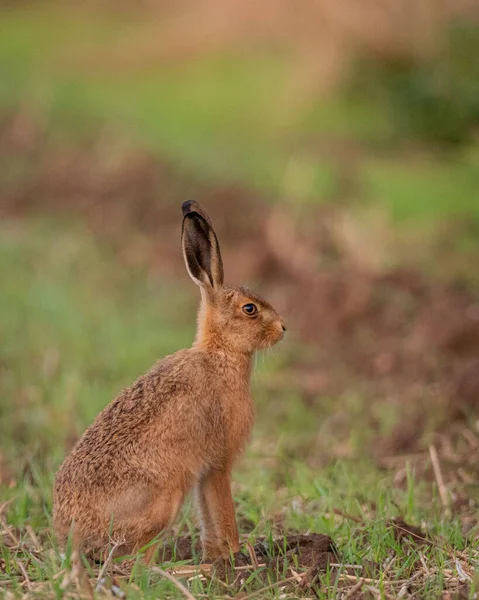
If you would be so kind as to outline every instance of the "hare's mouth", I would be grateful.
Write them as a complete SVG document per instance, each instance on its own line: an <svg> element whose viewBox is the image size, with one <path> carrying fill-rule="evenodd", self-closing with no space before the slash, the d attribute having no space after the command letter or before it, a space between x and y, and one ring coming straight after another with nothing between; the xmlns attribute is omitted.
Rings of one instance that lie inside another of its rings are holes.
<svg viewBox="0 0 479 600"><path fill-rule="evenodd" d="M280 342L284 337L285 330L281 327L279 328L275 327L271 327L267 333L264 340L263 344L261 344L261 348L268 348Z"/></svg>

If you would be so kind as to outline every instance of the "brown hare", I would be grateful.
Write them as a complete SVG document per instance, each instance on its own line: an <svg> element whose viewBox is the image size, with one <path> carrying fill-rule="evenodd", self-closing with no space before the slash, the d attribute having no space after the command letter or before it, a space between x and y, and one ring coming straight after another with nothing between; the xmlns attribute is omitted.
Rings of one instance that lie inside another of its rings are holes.
<svg viewBox="0 0 479 600"><path fill-rule="evenodd" d="M270 347L282 339L285 329L284 321L268 302L243 287L223 286L223 268L219 245L208 214L197 202L183 202L182 249L188 273L202 291L196 340L191 348L181 350L161 360L104 408L64 461L57 474L54 489L54 528L63 543L71 531L74 547L101 554L113 540L123 553L139 551L173 522L188 491L193 488L201 521L201 537L205 560L224 558L239 551L239 539L230 484L232 466L244 448L252 429L254 412L249 386L253 355L256 350ZM155 545L151 544L145 558L151 560Z"/></svg>

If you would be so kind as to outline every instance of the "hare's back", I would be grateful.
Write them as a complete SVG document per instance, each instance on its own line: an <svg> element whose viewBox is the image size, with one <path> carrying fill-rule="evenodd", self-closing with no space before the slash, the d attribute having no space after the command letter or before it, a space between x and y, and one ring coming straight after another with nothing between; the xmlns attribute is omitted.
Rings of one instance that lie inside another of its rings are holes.
<svg viewBox="0 0 479 600"><path fill-rule="evenodd" d="M209 438L207 428L211 427L214 390L204 375L210 366L196 354L188 350L182 350L157 362L150 370L129 387L124 389L97 417L62 465L57 477L57 483L66 476L70 482L81 485L86 481L108 487L132 477L135 472L141 480L153 469L157 469L159 459L163 463L160 467L164 470L169 462L169 452L178 454L178 444L184 453L195 452L198 447L198 439L193 440L192 433Z"/></svg>

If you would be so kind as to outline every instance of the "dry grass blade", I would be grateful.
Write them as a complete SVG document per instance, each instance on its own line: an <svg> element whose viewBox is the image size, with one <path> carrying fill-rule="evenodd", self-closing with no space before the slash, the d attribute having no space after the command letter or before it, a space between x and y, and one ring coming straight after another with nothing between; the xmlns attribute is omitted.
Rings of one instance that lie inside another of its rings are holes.
<svg viewBox="0 0 479 600"><path fill-rule="evenodd" d="M13 501L14 500L13 498L9 500L1 503L0 506L0 515L3 515L4 512Z"/></svg>
<svg viewBox="0 0 479 600"><path fill-rule="evenodd" d="M440 496L444 508L449 509L449 497L443 478L440 464L439 460L435 446L431 445L429 448L430 457Z"/></svg>
<svg viewBox="0 0 479 600"><path fill-rule="evenodd" d="M290 569L292 574L295 578L298 583L301 583L302 579L301 580L301 575L298 573L292 568Z"/></svg>
<svg viewBox="0 0 479 600"><path fill-rule="evenodd" d="M338 575L338 579L340 580L355 581L353 582L361 581L362 584L373 584L377 585L381 583L378 580L369 578L361 577L359 577L356 575L343 574L345 573ZM382 582L385 583L389 583L386 581Z"/></svg>
<svg viewBox="0 0 479 600"><path fill-rule="evenodd" d="M251 562L254 569L254 570L258 570L259 566L255 551L252 544L250 542L246 542L246 546L248 550Z"/></svg>
<svg viewBox="0 0 479 600"><path fill-rule="evenodd" d="M354 581L361 582L362 585L367 584L369 589L371 586L375 589L377 589L376 586L381 586L381 585L389 587L399 585L404 586L408 586L415 580L424 575L424 571L420 570L415 573L412 577L408 579L392 580L382 579L382 581L369 578L354 576L356 575L343 574L339 575L338 579L341 580Z"/></svg>
<svg viewBox="0 0 479 600"><path fill-rule="evenodd" d="M455 564L457 572L459 576L459 579L463 581L472 581L472 577L466 572L461 564L457 558L455 560Z"/></svg>
<svg viewBox="0 0 479 600"><path fill-rule="evenodd" d="M209 573L211 569L211 565L207 564L202 564L198 566L182 565L178 566L171 570L171 574L176 577L187 578L195 576L199 574L205 573Z"/></svg>
<svg viewBox="0 0 479 600"><path fill-rule="evenodd" d="M21 571L24 579L24 582L26 586L29 591L32 589L32 585L25 567L22 562L18 559L16 560L17 564Z"/></svg>
<svg viewBox="0 0 479 600"><path fill-rule="evenodd" d="M361 579L349 590L344 598L346 599L350 598L363 587L364 583L365 582Z"/></svg>
<svg viewBox="0 0 479 600"><path fill-rule="evenodd" d="M55 581L65 575L66 569L62 569L52 576L52 580Z"/></svg>
<svg viewBox="0 0 479 600"><path fill-rule="evenodd" d="M152 571L158 574L167 579L174 584L177 589L181 591L185 597L189 600L196 600L195 598L183 584L179 581L171 574L158 567L152 567Z"/></svg>
<svg viewBox="0 0 479 600"><path fill-rule="evenodd" d="M98 575L97 580L97 587L100 582L110 562L115 551L120 544L121 543L117 542L112 547L105 562L102 567Z"/></svg>
<svg viewBox="0 0 479 600"><path fill-rule="evenodd" d="M251 600L252 598L263 597L264 592L268 591L294 581L298 582L298 577L300 578L304 577L304 574L299 574L280 581L274 583L269 585L246 596L241 599L244 600Z"/></svg>
<svg viewBox="0 0 479 600"><path fill-rule="evenodd" d="M330 567L337 568L355 569L362 570L364 569L364 566L362 565L351 564L339 563L332 562L328 564Z"/></svg>
<svg viewBox="0 0 479 600"><path fill-rule="evenodd" d="M19 541L15 536L12 531L12 529L6 522L3 516L0 515L0 522L4 530L16 546L19 546L20 542Z"/></svg>
<svg viewBox="0 0 479 600"><path fill-rule="evenodd" d="M189 577L194 576L201 573L204 574L209 574L212 569L212 564L200 564L202 565L189 567L188 565L183 566L179 566L172 570L172 575L179 577ZM233 568L235 572L246 571L252 570L254 567L251 565L247 565L243 566L238 566ZM265 567L267 565L264 563L257 563L257 568Z"/></svg>
<svg viewBox="0 0 479 600"><path fill-rule="evenodd" d="M34 545L36 550L41 551L42 551L42 546L31 525L27 524L25 528L27 532L27 533Z"/></svg>
<svg viewBox="0 0 479 600"><path fill-rule="evenodd" d="M341 510L336 508L333 508L333 513L346 519L358 523L358 524L363 522L363 520L362 519L344 512L344 511Z"/></svg>
<svg viewBox="0 0 479 600"><path fill-rule="evenodd" d="M378 587L371 586L367 586L367 590L378 600L382 600L384 597L388 599L390 598L390 596L386 594L381 593L381 592Z"/></svg>
<svg viewBox="0 0 479 600"><path fill-rule="evenodd" d="M383 572L383 575L385 575L390 571L392 567L395 564L397 557L395 554L387 564Z"/></svg>
<svg viewBox="0 0 479 600"><path fill-rule="evenodd" d="M423 568L427 576L429 576L429 568L428 568L424 554L421 551L419 554L419 558Z"/></svg>

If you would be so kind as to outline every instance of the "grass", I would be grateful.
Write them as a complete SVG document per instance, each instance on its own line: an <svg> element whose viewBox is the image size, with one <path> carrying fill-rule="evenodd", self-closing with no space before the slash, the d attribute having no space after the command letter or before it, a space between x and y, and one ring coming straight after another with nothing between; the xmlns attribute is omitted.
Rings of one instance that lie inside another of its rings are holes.
<svg viewBox="0 0 479 600"><path fill-rule="evenodd" d="M3 416L15 409L21 421L26 420L29 426L21 438L49 439L60 434L78 435L78 428L90 421L104 401L150 367L156 358L190 343L193 332L184 328L185 314L194 322L194 309L180 286L175 286L173 303L173 283L164 281L153 284L118 267L112 271L107 250L98 248L88 235L77 233L66 225L41 222L30 231L15 224L5 230L0 258L3 281L8 281L2 303L2 335L10 342L2 349L2 359L7 375L2 381L2 396L9 402L1 404ZM22 449L18 445L19 433L3 418L1 436L5 446L14 441L19 453ZM80 416L80 423L66 421L70 412Z"/></svg>
<svg viewBox="0 0 479 600"><path fill-rule="evenodd" d="M245 184L261 190L273 198L308 199L314 203L338 200L344 167L353 148L352 168L359 174L349 201L380 206L396 221L405 217L424 219L440 225L452 216L478 221L478 205L472 200L477 178L477 144L472 144L456 157L427 152L427 161L408 151L395 152L405 142L394 133L395 117L378 100L355 89L329 98L302 98L294 105L287 99L295 67L285 52L258 45L234 45L222 52L207 53L184 60L161 45L162 36L168 34L171 23L165 18L155 20L147 16L87 10L62 9L52 2L43 2L5 11L0 24L0 107L24 106L52 131L59 131L74 137L86 137L105 125L117 128L151 150L209 178ZM155 59L142 58L145 49L152 45L159 50ZM394 167L380 158L384 153L393 157ZM466 228L461 234L470 240L472 235Z"/></svg>
<svg viewBox="0 0 479 600"><path fill-rule="evenodd" d="M416 574L416 583L410 585L417 597L436 598L442 589L454 587L463 578L465 582L477 557L478 545L468 546L462 534L460 522L442 520L439 504L436 500L427 509L416 502L422 487L413 485L403 492L393 490L388 476L380 476L365 465L361 468L339 464L320 474L313 473L298 465L291 464L292 480L279 490L271 482L271 470L259 472L266 475L261 486L246 472L238 476L236 487L239 517L248 517L252 530L247 536L253 543L259 538L272 539L271 517L275 508L274 495L281 503L287 529L295 531L319 532L333 536L344 565L357 565L355 573L370 580L369 584L383 592L383 596L396 592ZM69 561L56 546L50 530L51 478L35 473L7 493L15 500L6 513L10 528L4 527L4 539L0 552L4 563L0 587L17 595L27 593L29 597L70 597L76 594L75 585L61 591L60 586L68 569ZM116 581L130 598L182 597L171 583L143 566L136 560L127 571L118 566ZM428 535L434 542L417 547L410 543L399 541L390 520L398 511L399 505L413 521L427 523ZM339 577L337 567L330 566L315 587L318 598L336 598L340 586L345 594L356 582L345 567ZM272 568L260 567L241 588L249 594L262 589L270 582L282 581L287 574ZM216 583L196 581L186 583L194 596L205 593L207 597L218 597ZM162 568L181 574L182 562L162 563ZM185 516L181 524L183 529L196 535L190 516ZM278 588L260 597L281 597ZM426 571L418 575L418 560L423 561ZM253 505L262 506L256 514L244 507ZM99 567L90 574L97 579ZM393 556L395 562L385 571ZM28 581L25 576L22 567L28 572ZM473 598L473 587L469 597Z"/></svg>
<svg viewBox="0 0 479 600"><path fill-rule="evenodd" d="M0 331L5 342L0 348L0 431L2 457L8 469L2 470L0 557L0 592L31 597L77 597L75 584L60 588L69 568L69 560L56 545L51 525L53 475L67 448L108 401L161 356L189 344L192 339L196 297L186 275L175 282L153 279L144 271L123 268L116 257L79 224L36 219L3 222L0 238L0 269L3 286L0 315ZM291 532L329 534L337 546L343 564L352 564L379 598L397 594L408 578L417 597L436 598L442 589L454 589L467 580L471 599L475 588L468 579L477 556L477 541L462 532L462 515L447 516L438 496L435 483L414 476L414 468L408 465L399 484L396 471L383 471L366 457L359 446L350 458L323 461L312 452L320 424L338 409L327 404L312 417L309 408L288 389L272 398L267 388L291 352L285 343L273 357L258 361L253 386L258 403L258 422L250 448L236 471L233 487L242 534L251 541L284 534L285 544ZM130 598L182 597L173 583L133 559L133 569L113 563L106 570ZM335 598L351 589L358 582L349 569L329 566L312 588L319 598ZM288 577L287 565L278 569L265 566L248 576L242 588L249 595ZM420 546L399 540L390 519L398 516L421 527L433 543ZM189 582L175 571L179 563L161 565L187 585L194 596L218 597L227 593L215 579ZM197 536L194 514L187 506L176 528L176 534ZM358 415L365 408L361 400L349 428L353 439L363 426ZM259 597L280 597L281 586L274 586ZM306 576L299 557L300 579ZM297 589L281 597L296 597ZM100 567L90 573L96 580Z"/></svg>

